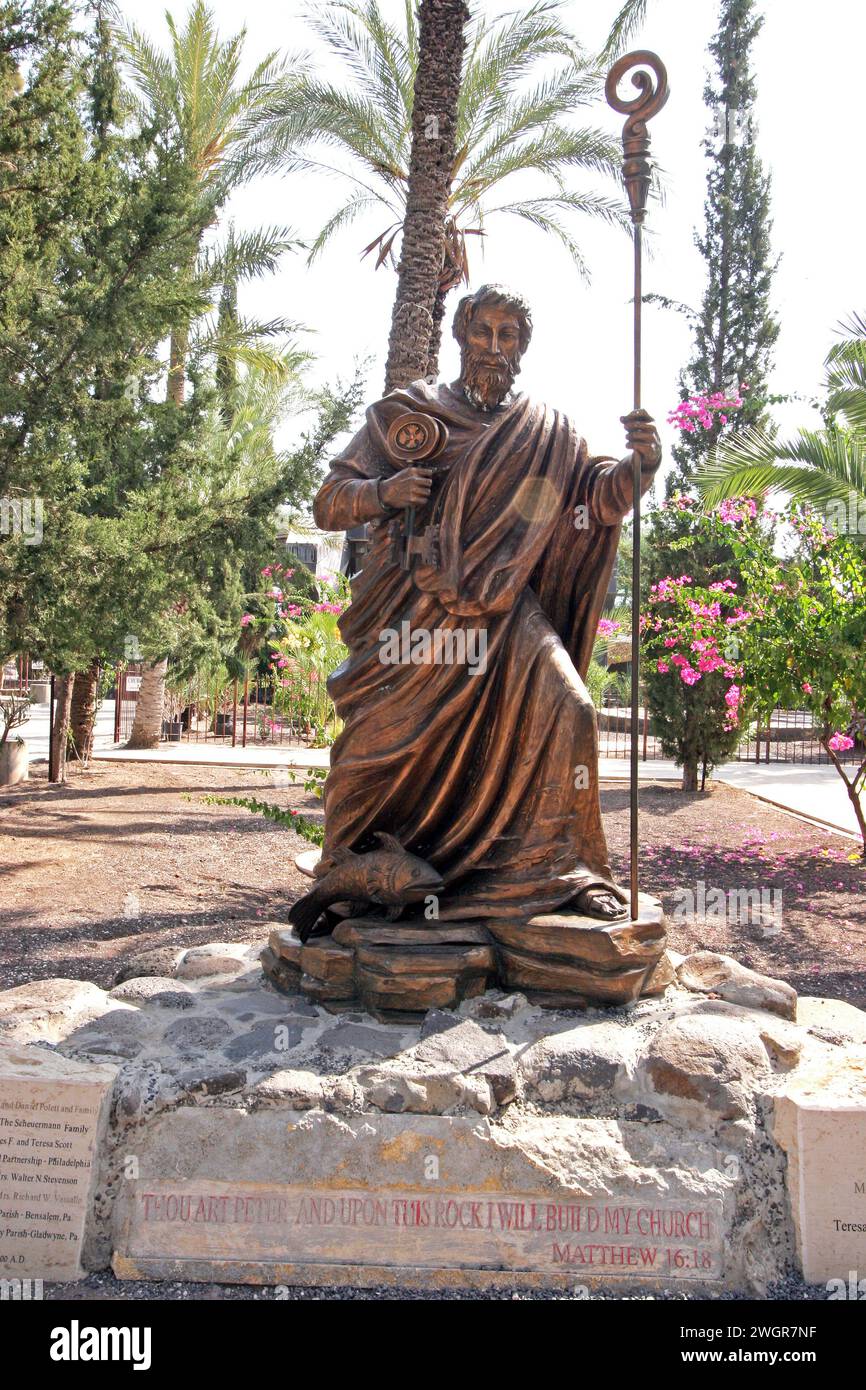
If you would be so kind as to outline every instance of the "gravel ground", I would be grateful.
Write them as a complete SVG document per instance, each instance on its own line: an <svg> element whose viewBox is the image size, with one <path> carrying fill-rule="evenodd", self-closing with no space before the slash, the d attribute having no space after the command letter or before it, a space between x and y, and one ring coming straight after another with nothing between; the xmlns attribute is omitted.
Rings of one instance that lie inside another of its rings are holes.
<svg viewBox="0 0 866 1390"><path fill-rule="evenodd" d="M66 788L50 787L40 766L30 782L0 795L0 989L48 975L87 979L109 986L123 957L157 946L190 946L220 940L252 942L260 938L264 921L285 919L288 907L306 883L293 864L296 853L310 846L297 835L243 809L206 804L205 795L254 796L321 818L321 803L301 787L275 788L273 778L245 769L97 762L85 770L73 768ZM641 786L641 884L665 901L671 946L684 953L700 948L728 952L753 968L788 980L800 993L825 995L866 1007L866 867L848 858L857 850L852 840L820 830L721 783L700 795L685 795L669 783ZM683 888L696 895L701 881L708 889L781 891L783 926L778 934L766 936L759 921L741 920L717 923L677 915ZM628 879L628 791L620 785L604 787L602 800L614 871L622 883Z"/></svg>
<svg viewBox="0 0 866 1390"><path fill-rule="evenodd" d="M44 1291L46 1300L101 1301L278 1301L480 1301L586 1301L586 1294L578 1284L574 1290L531 1290L512 1288L489 1291L451 1289L439 1291L381 1286L363 1289L351 1286L324 1289L312 1287L269 1287L178 1282L119 1281L111 1273L99 1273L73 1284L47 1284ZM685 1287L650 1293L623 1293L612 1289L592 1291L592 1301L640 1301L705 1302L755 1301L755 1293L724 1291L711 1298L696 1295ZM827 1291L824 1285L808 1285L793 1276L768 1290L767 1299L774 1301L827 1301Z"/></svg>

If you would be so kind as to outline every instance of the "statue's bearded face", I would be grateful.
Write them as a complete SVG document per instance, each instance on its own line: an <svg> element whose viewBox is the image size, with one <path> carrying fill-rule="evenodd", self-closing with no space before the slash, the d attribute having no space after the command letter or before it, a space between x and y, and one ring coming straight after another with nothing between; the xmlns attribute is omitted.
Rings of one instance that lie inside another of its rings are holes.
<svg viewBox="0 0 866 1390"><path fill-rule="evenodd" d="M489 411L500 404L508 394L519 371L521 330L519 318L513 310L496 306L481 306L469 321L461 347L461 386L474 405Z"/></svg>

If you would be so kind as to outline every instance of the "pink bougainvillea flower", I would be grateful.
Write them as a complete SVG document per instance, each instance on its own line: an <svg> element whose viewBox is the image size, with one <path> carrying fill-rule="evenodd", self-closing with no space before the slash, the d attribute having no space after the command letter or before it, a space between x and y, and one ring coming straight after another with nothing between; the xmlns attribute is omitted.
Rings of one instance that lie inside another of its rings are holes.
<svg viewBox="0 0 866 1390"><path fill-rule="evenodd" d="M846 751L854 747L854 740L853 738L838 731L836 731L828 741L828 747L836 752L841 752Z"/></svg>
<svg viewBox="0 0 866 1390"><path fill-rule="evenodd" d="M754 499L750 498L725 499L716 509L719 517L725 524L735 524L756 518L758 508Z"/></svg>
<svg viewBox="0 0 866 1390"><path fill-rule="evenodd" d="M804 693L811 695L813 692L813 688L810 682L804 681L801 687Z"/></svg>
<svg viewBox="0 0 866 1390"><path fill-rule="evenodd" d="M621 624L602 617L598 623L597 632L599 636L607 637L612 635L620 630Z"/></svg>
<svg viewBox="0 0 866 1390"><path fill-rule="evenodd" d="M701 678L700 673L687 664L680 666L680 676L683 682L690 686L696 684Z"/></svg>
<svg viewBox="0 0 866 1390"><path fill-rule="evenodd" d="M244 613L241 619L241 626L244 627L248 626L249 624L253 622L253 616L249 613Z"/></svg>
<svg viewBox="0 0 866 1390"><path fill-rule="evenodd" d="M670 664L660 659L657 662L657 671L662 674L670 672Z"/></svg>

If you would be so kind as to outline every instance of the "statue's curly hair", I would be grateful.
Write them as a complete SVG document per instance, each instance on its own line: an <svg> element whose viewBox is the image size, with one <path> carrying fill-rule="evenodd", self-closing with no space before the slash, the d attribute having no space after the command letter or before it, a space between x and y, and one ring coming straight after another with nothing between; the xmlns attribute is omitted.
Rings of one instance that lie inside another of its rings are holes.
<svg viewBox="0 0 866 1390"><path fill-rule="evenodd" d="M530 305L521 295L500 284L487 284L481 286L477 291L462 298L455 313L452 328L453 336L462 347L465 343L466 335L469 325L476 312L481 308L487 306L503 307L515 313L520 323L520 351L521 355L526 351L532 335L532 317Z"/></svg>

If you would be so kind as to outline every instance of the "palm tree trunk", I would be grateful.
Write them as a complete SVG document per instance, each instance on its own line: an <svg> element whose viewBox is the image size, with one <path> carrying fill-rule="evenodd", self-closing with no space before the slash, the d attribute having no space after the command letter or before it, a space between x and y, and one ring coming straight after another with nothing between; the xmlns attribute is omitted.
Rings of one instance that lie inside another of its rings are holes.
<svg viewBox="0 0 866 1390"><path fill-rule="evenodd" d="M432 323L427 365L425 375L429 381L434 382L439 374L438 356L441 347L442 329L447 291L438 286L436 293L432 314Z"/></svg>
<svg viewBox="0 0 866 1390"><path fill-rule="evenodd" d="M167 387L167 401L179 406L184 405L185 391L185 368L187 348L187 335L186 330L178 330L172 333L170 340L170 351Z"/></svg>
<svg viewBox="0 0 866 1390"><path fill-rule="evenodd" d="M167 659L144 666L132 731L126 746L131 749L149 749L158 747L161 738L167 664ZM183 328L172 333L170 341L170 354L166 400L178 406L183 406L185 394L185 367L188 342L187 330Z"/></svg>
<svg viewBox="0 0 866 1390"><path fill-rule="evenodd" d="M433 312L444 258L446 217L455 149L456 122L468 10L465 0L419 0L419 54L414 91L410 170L397 291L391 325L385 388L386 392L424 376L428 372L433 325Z"/></svg>
<svg viewBox="0 0 866 1390"><path fill-rule="evenodd" d="M126 747L130 749L150 749L158 747L161 737L166 676L168 661L164 659L155 663L146 665L143 670L132 731Z"/></svg>
<svg viewBox="0 0 866 1390"><path fill-rule="evenodd" d="M55 687L55 704L51 756L49 768L49 782L64 783L66 778L67 737L69 729L71 702L75 679L75 674L56 678Z"/></svg>
<svg viewBox="0 0 866 1390"><path fill-rule="evenodd" d="M70 731L71 739L70 756L84 763L89 760L92 749L96 707L96 699L100 668L98 660L94 660L88 669L76 674L72 695L70 711Z"/></svg>

